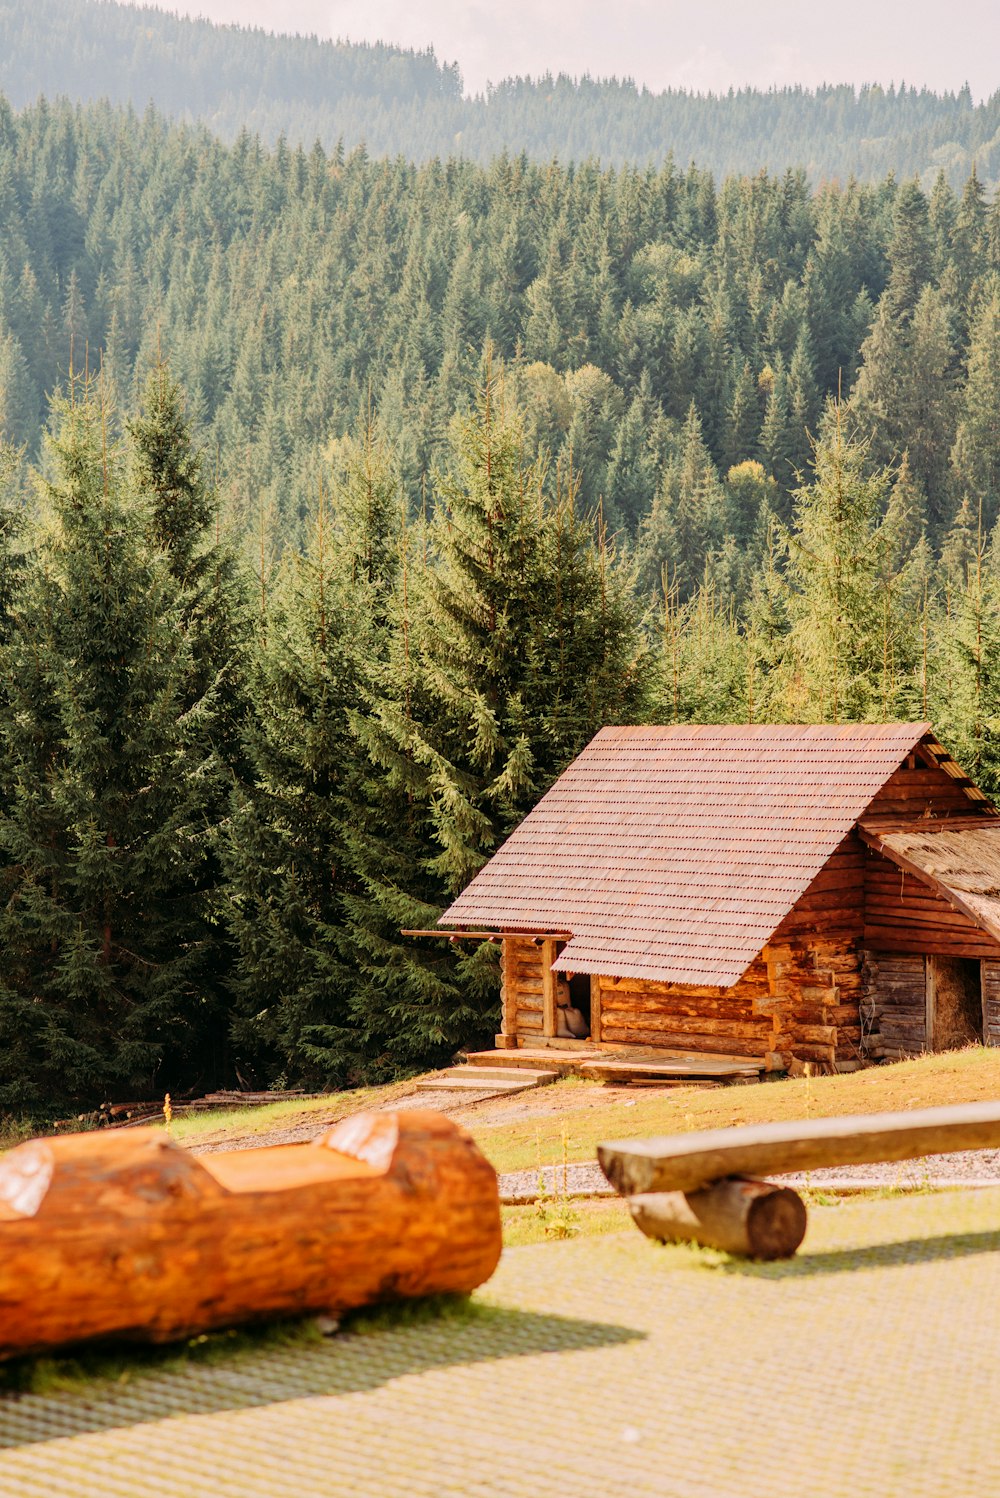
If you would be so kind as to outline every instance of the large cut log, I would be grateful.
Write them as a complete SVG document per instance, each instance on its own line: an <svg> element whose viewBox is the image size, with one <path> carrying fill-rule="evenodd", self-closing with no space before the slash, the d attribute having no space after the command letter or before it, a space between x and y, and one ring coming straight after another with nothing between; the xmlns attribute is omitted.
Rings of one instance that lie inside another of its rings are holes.
<svg viewBox="0 0 1000 1498"><path fill-rule="evenodd" d="M906 1112L847 1116L708 1131L601 1144L597 1155L607 1178L622 1195L669 1191L691 1192L730 1175L756 1175L915 1158L941 1152L1000 1147L1000 1102L982 1102Z"/></svg>
<svg viewBox="0 0 1000 1498"><path fill-rule="evenodd" d="M696 1192L645 1193L629 1197L628 1204L632 1218L643 1233L661 1241L691 1241L739 1255L768 1260L793 1256L804 1238L807 1218L805 1205L796 1191L770 1183L731 1177Z"/></svg>
<svg viewBox="0 0 1000 1498"><path fill-rule="evenodd" d="M500 1255L501 1233L496 1174L464 1130L440 1114L416 1112L356 1114L311 1143L193 1157L158 1129L37 1139L0 1158L0 1358L93 1339L118 1338L157 1342L258 1319L312 1312L333 1313L385 1300L473 1290L491 1275Z"/></svg>

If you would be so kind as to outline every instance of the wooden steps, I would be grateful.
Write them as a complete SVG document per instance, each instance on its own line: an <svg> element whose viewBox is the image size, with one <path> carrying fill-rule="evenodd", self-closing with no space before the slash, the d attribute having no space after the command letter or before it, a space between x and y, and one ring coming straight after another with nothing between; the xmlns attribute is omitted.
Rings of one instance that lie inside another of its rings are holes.
<svg viewBox="0 0 1000 1498"><path fill-rule="evenodd" d="M555 1048L521 1047L515 1050L493 1050L468 1054L465 1059L467 1068L494 1072L529 1068L554 1072L561 1075L578 1073L582 1061L601 1058L602 1052L596 1048L561 1050Z"/></svg>
<svg viewBox="0 0 1000 1498"><path fill-rule="evenodd" d="M554 1070L538 1070L521 1067L490 1068L483 1066L473 1068L466 1065L461 1065L450 1070L420 1080L415 1084L420 1091L467 1091L490 1092L497 1096L515 1093L539 1087L555 1081L559 1074Z"/></svg>

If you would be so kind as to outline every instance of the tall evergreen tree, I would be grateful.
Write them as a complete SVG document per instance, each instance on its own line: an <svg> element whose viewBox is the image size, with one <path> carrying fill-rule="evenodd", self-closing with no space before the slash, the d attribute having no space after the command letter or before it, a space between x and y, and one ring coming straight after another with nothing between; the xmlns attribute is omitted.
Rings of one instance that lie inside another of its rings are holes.
<svg viewBox="0 0 1000 1498"><path fill-rule="evenodd" d="M352 805L355 753L348 716L358 703L364 656L372 635L367 589L352 576L351 557L339 543L322 497L307 551L286 557L268 597L252 680L255 710L245 735L251 785L237 788L226 838L229 925L236 946L234 1039L238 1061L273 1084L283 1075L319 1086L346 1081L352 1050L345 1029L350 977L340 953L341 902L348 886L344 833Z"/></svg>
<svg viewBox="0 0 1000 1498"><path fill-rule="evenodd" d="M126 1091L148 1092L211 1081L217 1058L204 1054L203 981L212 937L203 880L217 767L192 723L214 711L209 697L194 705L184 701L191 659L179 590L160 554L150 545L148 497L129 488L122 456L105 445L106 417L94 392L73 386L73 401L58 405L45 494L51 512L50 529L34 561L4 657L13 699L1 731L13 793L0 818L0 846L6 859L0 929L6 957L0 989L0 1098L7 1107L49 1107Z"/></svg>
<svg viewBox="0 0 1000 1498"><path fill-rule="evenodd" d="M371 1048L411 1060L433 1057L463 1039L486 1036L495 1020L496 972L488 950L479 947L451 962L440 948L400 947L399 926L408 919L421 928L430 925L446 899L466 883L599 725L636 715L642 691L638 641L626 577L594 542L590 523L576 515L574 486L547 502L539 470L523 462L517 414L505 409L502 374L487 356L473 414L455 426L451 469L440 476L434 517L401 578L392 651L368 715L358 715L358 733L372 763L372 834L358 836L356 850L363 895L350 903L352 936L368 985L359 987L357 1021Z"/></svg>
<svg viewBox="0 0 1000 1498"><path fill-rule="evenodd" d="M844 429L844 409L833 404L827 413L815 445L812 481L797 489L785 581L788 628L786 650L790 668L788 715L792 720L839 722L892 719L902 680L909 669L906 623L899 610L899 571L893 565L899 547L884 513L892 476L885 470L868 472L868 443Z"/></svg>

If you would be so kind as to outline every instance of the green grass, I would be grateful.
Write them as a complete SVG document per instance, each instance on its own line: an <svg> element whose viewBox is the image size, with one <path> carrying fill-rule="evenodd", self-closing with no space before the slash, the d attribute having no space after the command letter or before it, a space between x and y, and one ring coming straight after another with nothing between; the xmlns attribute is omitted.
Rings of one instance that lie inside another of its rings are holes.
<svg viewBox="0 0 1000 1498"><path fill-rule="evenodd" d="M555 1241L557 1236L549 1231L554 1216L561 1208L557 1199L554 1203L546 1202L502 1207L503 1236L505 1249L517 1248L540 1243ZM594 1237L624 1231L631 1228L630 1216L623 1201L615 1200L571 1201L569 1205L575 1230L567 1236L580 1237Z"/></svg>
<svg viewBox="0 0 1000 1498"><path fill-rule="evenodd" d="M409 1083L395 1083L384 1086L347 1090L309 1099L293 1098L265 1105L232 1108L174 1117L171 1123L171 1136L190 1147L224 1138L246 1140L319 1117L323 1125L371 1106L382 1104L407 1087ZM0 1151L11 1148L31 1137L51 1132L50 1124L0 1117ZM156 1127L162 1122L157 1114L149 1120L149 1126Z"/></svg>
<svg viewBox="0 0 1000 1498"><path fill-rule="evenodd" d="M76 1390L97 1380L123 1384L134 1378L175 1372L192 1365L211 1365L247 1357L279 1347L304 1346L322 1341L322 1335L313 1318L269 1322L254 1327L205 1333L178 1342L154 1346L119 1343L78 1349L71 1355L22 1357L0 1365L0 1393L48 1394Z"/></svg>

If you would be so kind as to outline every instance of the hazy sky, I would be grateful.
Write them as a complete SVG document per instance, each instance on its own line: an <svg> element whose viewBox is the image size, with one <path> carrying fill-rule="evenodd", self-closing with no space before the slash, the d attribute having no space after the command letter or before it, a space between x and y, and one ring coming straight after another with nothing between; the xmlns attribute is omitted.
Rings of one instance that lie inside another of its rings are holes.
<svg viewBox="0 0 1000 1498"><path fill-rule="evenodd" d="M1000 0L842 0L825 5L813 0L504 0L290 0L159 0L164 8L218 20L360 40L380 40L420 48L433 45L440 60L458 62L470 92L515 73L557 72L629 75L655 89L673 86L719 91L745 84L905 82L955 90L967 80L978 99L1000 89Z"/></svg>

